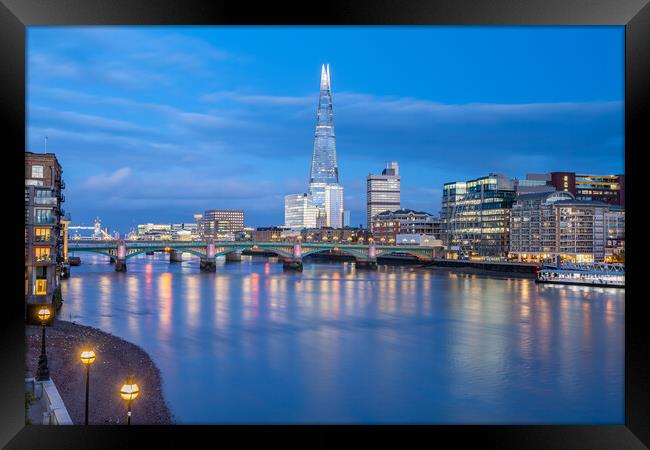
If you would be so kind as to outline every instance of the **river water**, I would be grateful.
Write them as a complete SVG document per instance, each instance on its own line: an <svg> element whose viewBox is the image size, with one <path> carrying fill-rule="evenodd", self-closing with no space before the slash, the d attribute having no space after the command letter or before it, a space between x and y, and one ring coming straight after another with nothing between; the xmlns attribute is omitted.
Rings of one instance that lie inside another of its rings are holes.
<svg viewBox="0 0 650 450"><path fill-rule="evenodd" d="M82 253L82 266L72 268L72 278L62 281L64 303L60 318L102 329L143 347L161 370L166 399L178 422L199 424L232 423L624 423L624 293L621 289L536 285L532 279L459 273L443 270L382 266L376 271L355 270L353 263L305 263L303 273L284 272L281 264L265 258L243 257L242 263L218 261L217 273L200 273L197 259L185 254L186 262L170 264L166 255L140 256L128 260L128 273L115 273L106 257Z"/></svg>

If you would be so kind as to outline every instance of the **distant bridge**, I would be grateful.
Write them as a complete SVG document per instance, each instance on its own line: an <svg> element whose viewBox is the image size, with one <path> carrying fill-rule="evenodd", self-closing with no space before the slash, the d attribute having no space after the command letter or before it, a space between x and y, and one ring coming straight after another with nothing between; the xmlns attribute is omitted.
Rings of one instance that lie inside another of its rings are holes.
<svg viewBox="0 0 650 450"><path fill-rule="evenodd" d="M220 242L155 241L154 241L137 241L115 240L116 241L68 242L68 252L90 252L104 255L115 261L116 271L126 271L126 260L142 253L156 251L164 251L169 252L171 261L180 261L182 252L193 254L201 259L201 270L212 271L216 270L215 258L219 256L238 255L243 251L262 252L269 252L278 256L283 262L285 268L298 270L302 270L302 258L314 254L328 252L352 256L359 267L377 268L377 258L395 253L408 254L412 255L423 261L431 261L436 255L437 247L413 246L392 246L376 245L372 242L368 245L356 245L331 243L275 242L232 241Z"/></svg>

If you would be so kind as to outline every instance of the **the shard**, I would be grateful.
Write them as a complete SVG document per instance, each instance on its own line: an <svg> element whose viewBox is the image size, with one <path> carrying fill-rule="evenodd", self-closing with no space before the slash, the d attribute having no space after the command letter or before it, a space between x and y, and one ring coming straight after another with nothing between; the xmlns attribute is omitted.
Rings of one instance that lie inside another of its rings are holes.
<svg viewBox="0 0 650 450"><path fill-rule="evenodd" d="M323 65L321 70L320 93L309 181L308 193L285 196L285 226L292 228L309 227L312 221L311 217L315 211L316 228L326 227L339 228L344 227L343 188L339 183L335 133L334 129L331 87L329 65ZM310 217L309 221L302 220L301 218Z"/></svg>
<svg viewBox="0 0 650 450"><path fill-rule="evenodd" d="M329 65L323 65L321 73L320 93L311 166L309 182L309 189L313 196L317 206L323 206L325 186L339 183L337 159L336 154L336 141L333 120L333 114L331 88L329 69Z"/></svg>
<svg viewBox="0 0 650 450"><path fill-rule="evenodd" d="M337 228L343 226L343 189L340 185L336 152L336 143L333 114L331 86L329 65L322 65L319 100L309 183L309 192L313 199L314 204L323 211L325 225Z"/></svg>

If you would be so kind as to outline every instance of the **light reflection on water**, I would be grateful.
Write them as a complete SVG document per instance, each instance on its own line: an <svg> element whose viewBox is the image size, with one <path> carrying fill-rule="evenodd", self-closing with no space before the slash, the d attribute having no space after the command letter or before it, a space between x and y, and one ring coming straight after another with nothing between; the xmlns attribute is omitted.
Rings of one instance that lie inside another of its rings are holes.
<svg viewBox="0 0 650 450"><path fill-rule="evenodd" d="M83 254L83 265L72 269L72 278L63 281L64 304L61 317L103 329L143 347L161 369L166 397L177 419L183 423L389 423L404 422L449 423L623 423L623 375L624 291L613 289L538 285L529 279L483 276L400 267L381 267L377 272L358 270L350 263L306 264L303 273L283 272L281 263L245 256L240 263L219 261L216 273L200 273L197 258L170 265L163 255L141 256L128 262L128 273L115 273L104 257Z"/></svg>

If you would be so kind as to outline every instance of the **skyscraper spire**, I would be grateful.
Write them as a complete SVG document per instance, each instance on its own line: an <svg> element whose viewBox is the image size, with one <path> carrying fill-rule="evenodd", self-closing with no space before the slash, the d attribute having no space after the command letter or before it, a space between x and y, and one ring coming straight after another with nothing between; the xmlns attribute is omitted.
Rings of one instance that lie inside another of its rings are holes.
<svg viewBox="0 0 650 450"><path fill-rule="evenodd" d="M331 91L331 88L329 76L329 65L322 64L321 78L320 89L322 91Z"/></svg>
<svg viewBox="0 0 650 450"><path fill-rule="evenodd" d="M338 169L336 155L336 149L331 90L329 70L329 65L323 64L321 72L320 92L319 103L317 114L317 120L309 182L311 191L313 184L324 184L338 183Z"/></svg>

